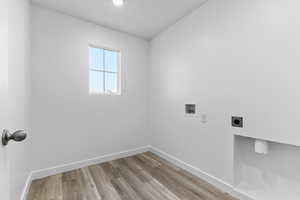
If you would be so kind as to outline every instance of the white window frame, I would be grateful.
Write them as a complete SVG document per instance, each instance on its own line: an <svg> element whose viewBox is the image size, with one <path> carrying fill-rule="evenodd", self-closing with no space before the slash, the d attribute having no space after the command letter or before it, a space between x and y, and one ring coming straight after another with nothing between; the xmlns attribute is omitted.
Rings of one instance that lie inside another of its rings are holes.
<svg viewBox="0 0 300 200"><path fill-rule="evenodd" d="M88 48L89 58L90 58L90 48L96 48L105 50L109 51L113 51L118 53L117 68L117 72L112 72L104 70L92 69L90 67L90 59L89 60L88 69L89 73L91 70L105 73L112 73L117 74L117 92L105 92L105 76L103 80L104 82L104 92L99 92L91 91L90 86L89 84L89 94L92 95L120 95L122 94L121 87L121 77L122 79L121 72L121 51L119 50L114 49L106 47L94 45L93 44L89 44ZM88 80L90 81L90 76Z"/></svg>

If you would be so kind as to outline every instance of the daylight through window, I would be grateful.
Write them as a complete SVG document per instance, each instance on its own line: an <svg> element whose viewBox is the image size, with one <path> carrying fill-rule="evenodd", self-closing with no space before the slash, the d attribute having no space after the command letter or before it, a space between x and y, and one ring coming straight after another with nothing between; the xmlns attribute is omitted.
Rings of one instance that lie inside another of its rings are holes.
<svg viewBox="0 0 300 200"><path fill-rule="evenodd" d="M111 50L100 48L90 46L89 51L90 58L89 71L89 92L96 94L120 94L120 52L118 51Z"/></svg>

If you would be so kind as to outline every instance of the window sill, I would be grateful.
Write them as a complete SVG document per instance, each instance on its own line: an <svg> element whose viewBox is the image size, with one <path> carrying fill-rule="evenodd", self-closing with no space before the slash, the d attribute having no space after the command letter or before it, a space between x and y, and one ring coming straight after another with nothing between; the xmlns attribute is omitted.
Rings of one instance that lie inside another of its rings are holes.
<svg viewBox="0 0 300 200"><path fill-rule="evenodd" d="M121 96L121 93L111 93L97 92L89 92L89 95L92 96Z"/></svg>

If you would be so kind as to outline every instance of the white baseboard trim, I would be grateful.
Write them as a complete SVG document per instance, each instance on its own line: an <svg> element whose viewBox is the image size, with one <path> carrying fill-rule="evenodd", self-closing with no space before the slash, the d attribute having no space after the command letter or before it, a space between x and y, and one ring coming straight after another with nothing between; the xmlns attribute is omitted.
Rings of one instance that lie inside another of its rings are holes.
<svg viewBox="0 0 300 200"><path fill-rule="evenodd" d="M69 171L78 169L92 165L107 162L113 160L122 158L150 151L167 160L179 167L188 171L194 175L210 183L223 191L228 193L237 198L241 200L254 200L241 192L235 189L232 185L227 183L222 180L207 173L181 160L180 160L173 156L154 147L150 146L145 146L136 149L128 150L98 157L66 164L61 165L50 168L32 171L29 175L26 182L21 198L21 200L25 200L29 190L31 182L34 180Z"/></svg>
<svg viewBox="0 0 300 200"><path fill-rule="evenodd" d="M20 199L22 200L26 200L32 181L38 179L65 172L86 167L91 165L98 164L117 159L126 157L131 156L149 151L150 151L150 146L146 146L138 148L124 151L105 155L94 158L89 159L61 165L45 169L31 171L27 179Z"/></svg>
<svg viewBox="0 0 300 200"><path fill-rule="evenodd" d="M21 195L21 200L26 200L28 192L29 192L30 187L32 180L32 173L29 173L29 174L26 180L24 188Z"/></svg>
<svg viewBox="0 0 300 200"><path fill-rule="evenodd" d="M235 197L241 200L255 200L244 194L240 191L236 190L232 185L216 177L197 168L171 155L152 146L150 146L150 151L155 154L167 160L177 166L204 180L222 190L223 191L228 193L234 197Z"/></svg>
<svg viewBox="0 0 300 200"><path fill-rule="evenodd" d="M102 163L113 160L130 156L146 152L150 150L149 146L145 146L138 148L124 151L105 155L89 159L61 165L45 169L37 170L33 171L31 180L34 180L62 173L74 170L93 165Z"/></svg>

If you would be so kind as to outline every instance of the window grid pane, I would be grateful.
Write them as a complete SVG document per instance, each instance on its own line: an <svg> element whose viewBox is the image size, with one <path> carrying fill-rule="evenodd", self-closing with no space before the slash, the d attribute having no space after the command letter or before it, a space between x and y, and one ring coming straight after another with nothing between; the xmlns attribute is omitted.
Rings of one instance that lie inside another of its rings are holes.
<svg viewBox="0 0 300 200"><path fill-rule="evenodd" d="M117 70L118 62L118 53L114 51L106 50L104 50L104 61L105 71L116 72L117 72L118 68Z"/></svg>
<svg viewBox="0 0 300 200"><path fill-rule="evenodd" d="M95 71L90 70L90 92L95 93L104 92L104 91L103 82L104 84L103 75L104 73L103 72Z"/></svg>
<svg viewBox="0 0 300 200"><path fill-rule="evenodd" d="M116 93L118 89L117 80L118 78L118 74L117 73L113 73L108 72L104 73L105 75L105 92L110 93Z"/></svg>
<svg viewBox="0 0 300 200"><path fill-rule="evenodd" d="M90 49L90 68L94 69L103 70L104 70L104 51L103 49L91 48Z"/></svg>

